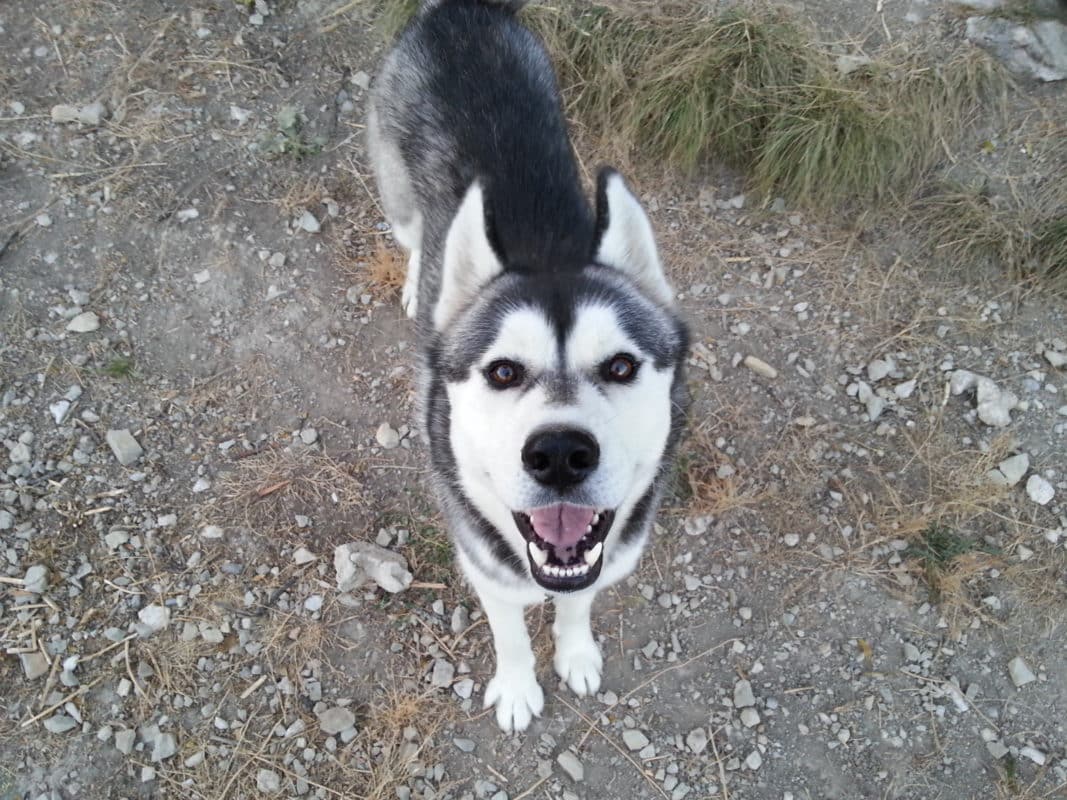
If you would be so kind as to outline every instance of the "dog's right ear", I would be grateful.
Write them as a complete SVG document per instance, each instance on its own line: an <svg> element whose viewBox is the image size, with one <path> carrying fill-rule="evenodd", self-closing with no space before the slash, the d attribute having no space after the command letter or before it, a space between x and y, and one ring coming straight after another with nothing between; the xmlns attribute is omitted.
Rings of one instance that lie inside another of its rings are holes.
<svg viewBox="0 0 1067 800"><path fill-rule="evenodd" d="M469 304L481 288L503 271L503 265L490 241L482 187L475 181L468 190L450 226L445 243L440 291L433 314L434 327L439 331L444 330L460 311Z"/></svg>

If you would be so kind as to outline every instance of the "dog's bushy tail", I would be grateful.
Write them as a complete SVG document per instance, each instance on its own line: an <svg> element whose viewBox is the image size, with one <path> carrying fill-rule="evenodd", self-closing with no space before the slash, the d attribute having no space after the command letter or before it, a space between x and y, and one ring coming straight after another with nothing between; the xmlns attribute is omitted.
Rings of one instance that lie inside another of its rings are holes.
<svg viewBox="0 0 1067 800"><path fill-rule="evenodd" d="M496 6L512 13L517 13L526 5L531 1L529 0L476 0L481 4L489 6ZM424 14L440 6L444 5L453 0L422 0L420 7L420 13Z"/></svg>

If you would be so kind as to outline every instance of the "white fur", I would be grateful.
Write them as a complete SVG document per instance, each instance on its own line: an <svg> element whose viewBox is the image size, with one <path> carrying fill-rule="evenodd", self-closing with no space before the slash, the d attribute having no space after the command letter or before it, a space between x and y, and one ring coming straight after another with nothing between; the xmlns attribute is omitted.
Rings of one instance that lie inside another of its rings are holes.
<svg viewBox="0 0 1067 800"><path fill-rule="evenodd" d="M447 385L451 411L450 439L463 491L517 554L525 554L525 543L514 522L512 511L530 508L541 490L523 468L520 451L531 433L548 425L573 426L589 431L600 444L600 464L584 485L592 505L616 510L616 524L606 540L603 570L595 585L577 594L556 595L555 670L578 696L598 691L603 660L590 629L590 609L597 592L628 575L637 565L645 539L643 533L625 547L618 544L618 533L654 479L670 432L672 370L657 370L624 332L614 311L609 306L589 305L579 308L561 360L553 328L540 312L528 307L507 314L494 341L467 380ZM471 557L461 549L459 561L485 608L497 647L497 673L486 689L486 704L496 706L498 723L505 730L522 730L540 711L544 699L533 675L533 658L521 612L526 606L543 600L547 594L528 578L520 579L502 569L491 575L476 566L498 563L489 546L472 533L461 538ZM502 357L524 364L527 382L535 382L526 391L490 389L481 370ZM594 386L601 363L621 351L643 360L636 379L629 385ZM542 375L560 371L580 377L575 403L564 406L549 403L545 389L535 384Z"/></svg>
<svg viewBox="0 0 1067 800"><path fill-rule="evenodd" d="M674 294L664 275L651 224L639 202L629 189L621 175L614 173L607 178L606 197L608 208L608 224L599 244L596 259L601 264L612 267L628 275L653 299L668 307L674 303Z"/></svg>
<svg viewBox="0 0 1067 800"><path fill-rule="evenodd" d="M455 317L473 298L482 287L502 271L503 267L487 238L483 193L480 185L474 182L468 190L449 228L445 244L440 292L433 314L434 325L439 330L444 330Z"/></svg>

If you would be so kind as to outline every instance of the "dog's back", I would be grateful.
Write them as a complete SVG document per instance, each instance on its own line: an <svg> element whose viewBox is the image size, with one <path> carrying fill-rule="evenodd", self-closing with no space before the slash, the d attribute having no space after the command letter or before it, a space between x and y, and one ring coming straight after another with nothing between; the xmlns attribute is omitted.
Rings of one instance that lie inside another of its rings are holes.
<svg viewBox="0 0 1067 800"><path fill-rule="evenodd" d="M488 0L438 0L425 5L402 34L384 64L372 97L371 150L386 205L416 207L422 214L421 235L422 261L430 274L422 274L418 306L427 314L438 290L439 276L433 274L447 230L466 191L476 180L481 184L490 210L495 249L507 267L531 271L579 270L588 263L593 249L594 219L580 185L576 161L568 138L554 73L542 44L513 17L521 2L501 3ZM388 193L406 182L415 196L391 199ZM389 217L402 217L402 208L386 208Z"/></svg>

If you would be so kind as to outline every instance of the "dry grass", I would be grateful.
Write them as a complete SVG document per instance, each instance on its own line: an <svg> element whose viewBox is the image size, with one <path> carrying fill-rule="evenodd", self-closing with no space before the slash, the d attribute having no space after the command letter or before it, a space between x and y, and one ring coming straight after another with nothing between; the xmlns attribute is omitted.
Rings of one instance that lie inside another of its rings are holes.
<svg viewBox="0 0 1067 800"><path fill-rule="evenodd" d="M639 14L605 6L576 5L564 8L534 5L523 16L545 40L556 61L567 106L610 149L635 149L689 172L713 158L748 172L753 188L766 197L781 195L799 204L823 208L854 200L879 201L905 196L942 154L944 142L978 107L980 99L1005 82L992 61L975 52L949 58L938 68L929 67L922 58L890 52L843 75L814 32L780 11L767 8L725 11L715 16L675 10ZM412 10L409 0L382 0L381 18L390 30Z"/></svg>

